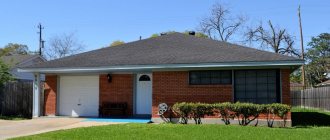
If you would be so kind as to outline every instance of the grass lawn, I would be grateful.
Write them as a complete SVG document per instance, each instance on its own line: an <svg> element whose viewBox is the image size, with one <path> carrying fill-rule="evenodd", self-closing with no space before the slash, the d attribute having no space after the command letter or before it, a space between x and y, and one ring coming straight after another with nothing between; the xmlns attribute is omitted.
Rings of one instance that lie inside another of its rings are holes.
<svg viewBox="0 0 330 140"><path fill-rule="evenodd" d="M323 114L330 115L330 112L326 112L321 110L317 108L304 108L296 107L292 107L291 112L313 112L322 113Z"/></svg>
<svg viewBox="0 0 330 140"><path fill-rule="evenodd" d="M36 135L18 138L15 139L86 139L139 139L143 140L152 139L165 139L169 140L174 139L263 139L297 139L301 140L306 139L329 139L330 135L330 127L318 127L296 128L274 128L262 127L244 126L246 127L232 125L228 126L220 125L191 125L169 124L121 124L117 125L113 125L92 127L57 131Z"/></svg>
<svg viewBox="0 0 330 140"><path fill-rule="evenodd" d="M199 125L189 124L191 125L171 124L124 124L92 127L63 130L51 132L31 136L16 138L17 139L40 139L44 140L59 139L118 139L139 139L143 140L154 139L164 139L168 140L177 139L249 139L247 140L254 139L294 139L303 140L316 139L318 140L330 138L330 113L317 110L312 110L293 108L292 113L292 122L295 127L289 128L273 128L263 127L245 126L231 125L227 126L223 125L206 125L208 124Z"/></svg>

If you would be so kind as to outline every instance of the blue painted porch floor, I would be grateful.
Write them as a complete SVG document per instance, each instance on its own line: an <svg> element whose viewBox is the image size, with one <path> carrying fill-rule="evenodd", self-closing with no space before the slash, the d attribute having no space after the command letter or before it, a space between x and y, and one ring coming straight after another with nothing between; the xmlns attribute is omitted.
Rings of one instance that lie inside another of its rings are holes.
<svg viewBox="0 0 330 140"><path fill-rule="evenodd" d="M151 122L151 119L149 118L88 118L86 119L81 121L86 122L108 122L123 123L147 123Z"/></svg>

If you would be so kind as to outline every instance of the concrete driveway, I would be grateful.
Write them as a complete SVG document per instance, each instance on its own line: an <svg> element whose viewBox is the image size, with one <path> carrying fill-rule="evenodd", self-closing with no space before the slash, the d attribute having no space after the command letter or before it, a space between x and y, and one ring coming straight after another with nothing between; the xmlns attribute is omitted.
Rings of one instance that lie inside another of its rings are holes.
<svg viewBox="0 0 330 140"><path fill-rule="evenodd" d="M0 139L3 139L16 137L30 135L42 133L51 131L81 127L95 126L102 125L115 124L111 122L90 122L82 121L86 119L84 118L72 118L44 117L40 117L42 118L38 118L30 120L22 120L18 121L6 120L0 120Z"/></svg>

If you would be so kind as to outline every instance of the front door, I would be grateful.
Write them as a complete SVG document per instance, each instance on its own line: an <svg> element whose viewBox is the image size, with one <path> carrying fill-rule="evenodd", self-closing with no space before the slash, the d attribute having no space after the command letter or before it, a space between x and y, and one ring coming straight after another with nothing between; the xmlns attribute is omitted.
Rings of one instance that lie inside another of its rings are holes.
<svg viewBox="0 0 330 140"><path fill-rule="evenodd" d="M151 115L152 105L152 74L137 74L137 80L136 85L137 83L136 90L136 114L139 115Z"/></svg>

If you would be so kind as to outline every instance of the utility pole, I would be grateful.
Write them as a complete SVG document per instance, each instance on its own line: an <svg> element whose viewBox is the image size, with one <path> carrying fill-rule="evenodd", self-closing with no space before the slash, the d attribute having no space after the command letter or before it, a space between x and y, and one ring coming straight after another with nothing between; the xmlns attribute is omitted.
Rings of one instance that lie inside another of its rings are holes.
<svg viewBox="0 0 330 140"><path fill-rule="evenodd" d="M39 32L37 32L39 35L39 55L42 56L42 48L44 48L44 42L45 42L42 38L42 31L44 28L41 24L40 22L38 26L37 26L39 30Z"/></svg>
<svg viewBox="0 0 330 140"><path fill-rule="evenodd" d="M301 50L301 59L305 60L304 59L304 52L303 37L302 28L301 17L300 10L300 6L299 4L298 13L299 20L300 32L300 36L301 40L300 38ZM301 76L303 87L305 87L305 76L304 63L301 68Z"/></svg>

